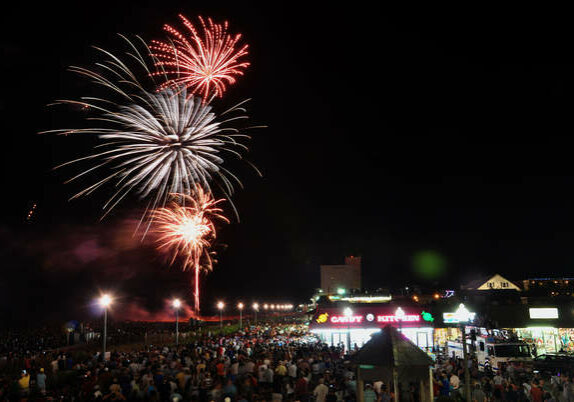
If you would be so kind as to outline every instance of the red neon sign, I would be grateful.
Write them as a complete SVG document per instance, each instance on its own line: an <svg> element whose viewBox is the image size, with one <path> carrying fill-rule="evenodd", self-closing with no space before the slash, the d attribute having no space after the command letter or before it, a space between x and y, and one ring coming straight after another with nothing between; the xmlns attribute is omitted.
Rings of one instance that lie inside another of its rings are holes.
<svg viewBox="0 0 574 402"><path fill-rule="evenodd" d="M421 319L420 315L406 315L402 316L392 315L377 315L377 322L417 322L421 320Z"/></svg>
<svg viewBox="0 0 574 402"><path fill-rule="evenodd" d="M338 315L340 316L331 316L330 321L333 323L362 323L363 319L363 315L349 316L344 316Z"/></svg>

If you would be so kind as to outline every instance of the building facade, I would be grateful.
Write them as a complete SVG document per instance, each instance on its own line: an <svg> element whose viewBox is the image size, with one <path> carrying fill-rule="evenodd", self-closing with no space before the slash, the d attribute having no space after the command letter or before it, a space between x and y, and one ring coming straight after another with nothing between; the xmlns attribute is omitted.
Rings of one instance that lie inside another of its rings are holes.
<svg viewBox="0 0 574 402"><path fill-rule="evenodd" d="M321 277L321 289L324 294L335 294L342 291L347 292L354 289L361 289L361 257L350 256L345 258L345 265L320 265Z"/></svg>

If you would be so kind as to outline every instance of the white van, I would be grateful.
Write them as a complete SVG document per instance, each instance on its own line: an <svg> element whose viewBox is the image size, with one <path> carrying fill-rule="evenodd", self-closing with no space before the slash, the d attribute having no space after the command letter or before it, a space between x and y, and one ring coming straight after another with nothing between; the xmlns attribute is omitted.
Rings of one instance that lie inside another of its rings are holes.
<svg viewBox="0 0 574 402"><path fill-rule="evenodd" d="M467 338L467 350L470 355L475 354L478 363L478 367L480 371L490 370L497 371L505 365L511 364L516 365L531 361L532 357L529 345L523 342L495 342L485 337L479 336L474 343L475 348L472 347L472 341ZM447 344L447 352L449 357L454 357L463 358L462 342L450 341Z"/></svg>

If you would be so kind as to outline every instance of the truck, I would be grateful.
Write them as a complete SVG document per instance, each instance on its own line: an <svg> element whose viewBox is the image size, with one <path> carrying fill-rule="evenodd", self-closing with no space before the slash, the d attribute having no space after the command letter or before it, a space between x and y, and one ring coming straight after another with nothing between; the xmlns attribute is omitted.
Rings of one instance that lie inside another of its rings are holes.
<svg viewBox="0 0 574 402"><path fill-rule="evenodd" d="M497 341L490 337L478 336L475 341L467 340L469 356L474 355L477 359L479 371L491 371L495 372L510 364L520 367L524 367L524 364L532 361L532 356L530 346L526 343L518 341ZM452 341L447 341L447 353L449 357L454 357L463 358L463 351L462 342Z"/></svg>

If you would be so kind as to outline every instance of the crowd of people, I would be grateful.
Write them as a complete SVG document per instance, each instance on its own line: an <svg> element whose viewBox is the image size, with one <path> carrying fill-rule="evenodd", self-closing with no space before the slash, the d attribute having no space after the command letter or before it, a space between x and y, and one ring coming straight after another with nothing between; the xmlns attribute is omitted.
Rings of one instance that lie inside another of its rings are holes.
<svg viewBox="0 0 574 402"><path fill-rule="evenodd" d="M89 353L74 351L60 353L52 352L32 353L23 361L17 378L0 367L3 374L0 380L0 399L15 400L19 398L73 400L219 401L352 401L356 399L356 383L352 366L348 356L339 347L329 347L308 334L303 327L284 325L251 327L247 330L224 335L206 332L189 338L177 348L173 346L151 345L120 351L112 351L106 358L99 352ZM385 392L375 384L367 390L367 395Z"/></svg>
<svg viewBox="0 0 574 402"><path fill-rule="evenodd" d="M346 354L343 347L330 347L309 334L304 326L296 325L275 324L250 327L242 331L227 331L207 330L186 333L178 347L171 341L155 344L131 344L115 347L105 356L101 352L80 347L50 348L63 342L58 336L37 333L30 339L23 333L2 334L0 349L0 400L119 401L217 401L227 402L262 401L315 401L319 402L356 401L357 385L352 359L353 351ZM566 373L541 373L508 365L502 369L491 372L479 372L476 362L471 359L469 363L472 402L503 401L555 402L574 402L574 377ZM462 359L451 358L435 362L433 374L434 397L438 400L464 400L464 368ZM390 402L393 398L393 385L377 381L365 385L363 392L364 400ZM401 384L401 401L418 402L419 393L415 386Z"/></svg>
<svg viewBox="0 0 574 402"><path fill-rule="evenodd" d="M550 372L539 372L528 367L518 366L509 364L499 368L485 372L479 372L476 360L468 360L469 367L470 387L470 396L473 402L521 401L526 402L574 402L574 373L554 371ZM462 359L451 358L435 365L433 385L435 397L443 399L465 400L464 379L465 371Z"/></svg>
<svg viewBox="0 0 574 402"><path fill-rule="evenodd" d="M66 342L66 335L58 328L41 327L33 330L12 330L0 332L0 359L12 357L16 355L23 355L28 352L40 352L59 347L64 346Z"/></svg>

